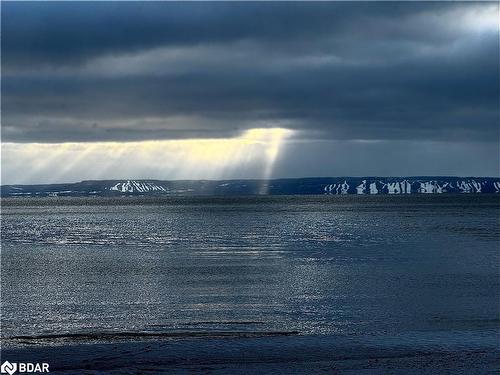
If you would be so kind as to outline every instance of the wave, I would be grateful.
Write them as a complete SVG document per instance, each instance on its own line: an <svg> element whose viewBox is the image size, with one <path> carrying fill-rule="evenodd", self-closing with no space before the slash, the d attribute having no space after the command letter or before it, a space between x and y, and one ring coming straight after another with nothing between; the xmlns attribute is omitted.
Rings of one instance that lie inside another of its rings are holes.
<svg viewBox="0 0 500 375"><path fill-rule="evenodd" d="M135 339L150 339L154 338L163 339L203 338L246 338L276 336L285 336L300 335L299 331L173 331L165 332L143 331L122 331L120 332L100 332L78 333L45 334L39 335L21 335L4 337L3 340L21 341L26 342L49 341L69 340L88 341L106 341ZM244 324L237 322L231 322L235 324ZM207 322L198 322L202 324Z"/></svg>
<svg viewBox="0 0 500 375"><path fill-rule="evenodd" d="M265 324L264 322L260 321L196 321L198 322L194 322L182 323L182 325L187 326L210 325L260 325Z"/></svg>

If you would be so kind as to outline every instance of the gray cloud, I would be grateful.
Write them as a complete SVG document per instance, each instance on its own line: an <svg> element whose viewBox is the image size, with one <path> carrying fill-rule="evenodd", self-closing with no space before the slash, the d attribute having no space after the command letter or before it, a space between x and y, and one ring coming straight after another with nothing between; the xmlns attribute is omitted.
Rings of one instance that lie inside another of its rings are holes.
<svg viewBox="0 0 500 375"><path fill-rule="evenodd" d="M2 11L2 141L21 142L46 142L161 139L232 136L252 127L281 126L297 130L301 137L338 139L498 141L499 70L498 5L492 3L117 3L4 3Z"/></svg>

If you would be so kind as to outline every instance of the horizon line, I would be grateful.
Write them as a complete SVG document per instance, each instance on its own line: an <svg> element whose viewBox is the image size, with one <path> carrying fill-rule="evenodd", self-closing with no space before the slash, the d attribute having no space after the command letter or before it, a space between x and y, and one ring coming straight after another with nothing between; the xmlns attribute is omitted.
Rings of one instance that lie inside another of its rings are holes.
<svg viewBox="0 0 500 375"><path fill-rule="evenodd" d="M270 178L266 179L262 178L240 178L218 179L166 179L144 178L126 178L104 179L86 179L78 181L68 182L54 182L32 183L14 183L0 184L0 187L9 186L22 186L45 185L54 185L75 184L87 182L104 182L108 181L112 182L119 181L151 181L174 182L187 182L206 181L210 182L229 181L268 181L291 180L323 179L338 179L347 178L351 179L374 178L380 178L384 179L391 178L428 178L472 178L495 179L500 179L500 176L470 176L448 175L422 175L390 176L374 175L352 176L343 175L345 176L324 176L302 177L288 177Z"/></svg>

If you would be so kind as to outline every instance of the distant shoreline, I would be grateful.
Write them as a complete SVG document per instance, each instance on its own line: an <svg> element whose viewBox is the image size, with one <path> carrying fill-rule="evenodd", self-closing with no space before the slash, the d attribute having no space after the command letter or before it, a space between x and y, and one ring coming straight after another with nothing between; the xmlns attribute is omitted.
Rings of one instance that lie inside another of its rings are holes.
<svg viewBox="0 0 500 375"><path fill-rule="evenodd" d="M79 197L108 196L114 197L123 196L242 196L265 195L384 195L443 194L457 193L470 194L500 193L500 178L443 177L427 176L419 177L347 177L283 179L267 180L186 180L182 181L140 180L118 180L84 181L78 183L64 184L22 185L3 185L0 189L0 197L31 197L35 196L60 197L75 196Z"/></svg>

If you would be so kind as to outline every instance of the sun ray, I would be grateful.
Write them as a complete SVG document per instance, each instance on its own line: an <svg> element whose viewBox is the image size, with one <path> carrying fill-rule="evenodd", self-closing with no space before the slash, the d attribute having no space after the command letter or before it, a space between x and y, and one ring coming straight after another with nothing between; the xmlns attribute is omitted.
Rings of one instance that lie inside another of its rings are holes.
<svg viewBox="0 0 500 375"><path fill-rule="evenodd" d="M2 145L2 156L6 159L14 161L20 171L18 183L46 182L50 183L89 179L149 178L160 179L218 179L244 175L249 177L267 180L272 176L274 165L284 140L292 134L291 130L280 128L254 128L243 132L239 137L218 139L198 139L127 142L64 143L58 144L22 144L8 143ZM50 171L48 180L41 181L39 171ZM263 184L260 193L267 193L267 185ZM30 165L36 165L36 168L25 168Z"/></svg>

